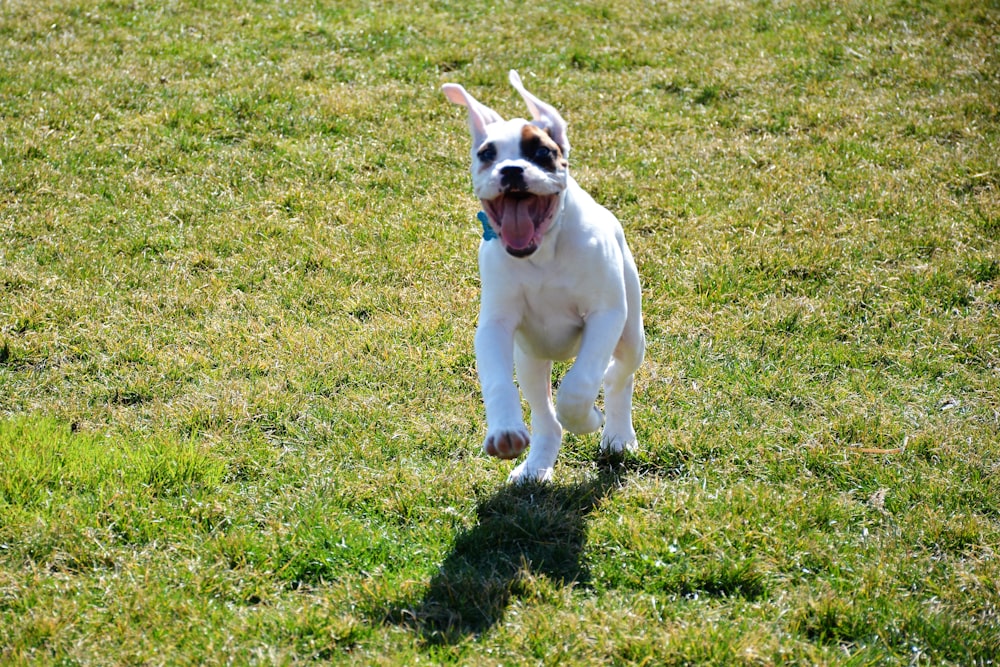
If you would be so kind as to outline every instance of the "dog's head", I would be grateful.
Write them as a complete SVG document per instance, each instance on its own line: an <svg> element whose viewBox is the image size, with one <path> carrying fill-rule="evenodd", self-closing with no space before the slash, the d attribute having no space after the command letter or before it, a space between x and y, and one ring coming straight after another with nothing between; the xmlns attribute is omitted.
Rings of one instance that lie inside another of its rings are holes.
<svg viewBox="0 0 1000 667"><path fill-rule="evenodd" d="M525 89L516 71L510 70L509 80L522 96L533 118L531 122L521 119L504 120L499 114L479 102L458 84L446 84L441 88L450 101L466 107L472 139L472 180L475 194L481 201L490 223L509 254L518 257L528 256L536 250L547 232L552 229L562 206L562 196L567 186L569 145L566 135L566 123L553 107L535 97Z"/></svg>

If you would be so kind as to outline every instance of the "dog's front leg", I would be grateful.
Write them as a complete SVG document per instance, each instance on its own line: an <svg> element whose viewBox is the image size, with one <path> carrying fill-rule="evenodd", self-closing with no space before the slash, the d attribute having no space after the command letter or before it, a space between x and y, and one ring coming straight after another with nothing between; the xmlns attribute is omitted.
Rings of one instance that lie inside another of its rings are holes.
<svg viewBox="0 0 1000 667"><path fill-rule="evenodd" d="M626 319L626 311L618 309L609 309L592 313L585 320L580 349L573 365L561 382L557 399L557 418L564 428L574 433L581 434L596 431L603 423L603 415L595 405L606 370L623 331Z"/></svg>
<svg viewBox="0 0 1000 667"><path fill-rule="evenodd" d="M475 345L477 365L486 413L487 433L483 446L485 453L504 459L515 459L529 446L530 438L524 422L519 393L513 379L514 327L503 320L481 320L476 332Z"/></svg>

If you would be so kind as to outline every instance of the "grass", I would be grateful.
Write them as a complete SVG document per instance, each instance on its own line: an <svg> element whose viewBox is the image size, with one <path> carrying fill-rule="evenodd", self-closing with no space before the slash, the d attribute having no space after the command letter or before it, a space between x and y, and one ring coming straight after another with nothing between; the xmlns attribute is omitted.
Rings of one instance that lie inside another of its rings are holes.
<svg viewBox="0 0 1000 667"><path fill-rule="evenodd" d="M994 2L758 2L314 3L298 2L134 3L79 0L6 4L0 22L0 614L0 662L7 664L675 664L993 664L1000 653L1000 249L1000 7ZM643 449L619 467L598 466L594 438L568 438L552 485L512 489L502 484L511 466L482 456L483 417L472 353L477 298L475 201L469 192L465 118L438 93L441 82L458 81L506 116L525 114L504 76L512 66L570 121L576 179L623 220L643 278L649 356L637 378L636 423Z"/></svg>

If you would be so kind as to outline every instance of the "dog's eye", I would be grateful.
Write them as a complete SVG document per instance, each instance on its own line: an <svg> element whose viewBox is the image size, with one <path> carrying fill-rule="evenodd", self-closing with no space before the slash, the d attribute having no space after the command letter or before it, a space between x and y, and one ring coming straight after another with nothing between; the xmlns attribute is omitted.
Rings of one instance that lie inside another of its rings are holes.
<svg viewBox="0 0 1000 667"><path fill-rule="evenodd" d="M545 160L549 159L552 155L552 150L545 146L539 146L535 153L535 159L541 160Z"/></svg>
<svg viewBox="0 0 1000 667"><path fill-rule="evenodd" d="M497 156L496 148L491 144L487 144L477 153L477 157L483 162L491 162L495 160Z"/></svg>

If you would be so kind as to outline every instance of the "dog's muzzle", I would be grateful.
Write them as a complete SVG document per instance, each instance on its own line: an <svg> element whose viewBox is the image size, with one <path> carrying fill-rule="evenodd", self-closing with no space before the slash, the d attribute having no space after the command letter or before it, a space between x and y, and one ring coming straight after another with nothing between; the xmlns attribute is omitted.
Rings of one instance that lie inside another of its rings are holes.
<svg viewBox="0 0 1000 667"><path fill-rule="evenodd" d="M508 253L516 257L524 257L530 255L537 249L542 237L552 223L558 210L559 194L540 195L523 190L512 188L492 199L482 201L483 207ZM512 180L521 177L511 175Z"/></svg>

